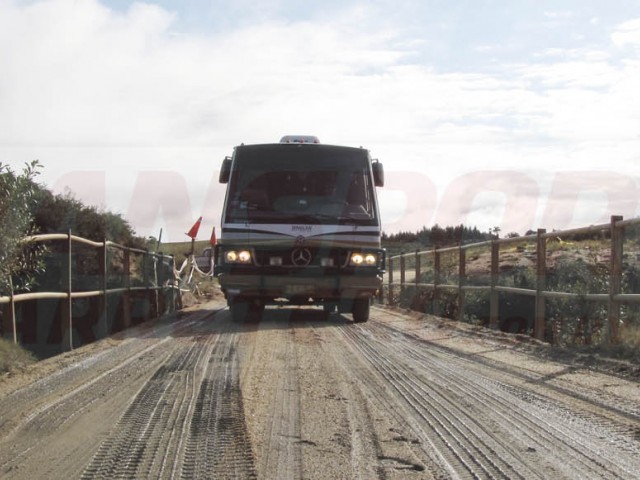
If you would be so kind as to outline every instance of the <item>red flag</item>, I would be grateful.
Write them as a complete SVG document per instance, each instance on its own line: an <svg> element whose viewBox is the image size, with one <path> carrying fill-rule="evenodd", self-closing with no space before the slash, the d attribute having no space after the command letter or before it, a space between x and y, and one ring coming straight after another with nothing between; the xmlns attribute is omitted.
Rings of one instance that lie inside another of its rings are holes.
<svg viewBox="0 0 640 480"><path fill-rule="evenodd" d="M185 234L193 239L197 238L198 231L203 217L201 215L191 228L191 229Z"/></svg>
<svg viewBox="0 0 640 480"><path fill-rule="evenodd" d="M217 242L216 234L215 230L215 226L214 225L212 232L210 240L210 244L213 246L215 246Z"/></svg>

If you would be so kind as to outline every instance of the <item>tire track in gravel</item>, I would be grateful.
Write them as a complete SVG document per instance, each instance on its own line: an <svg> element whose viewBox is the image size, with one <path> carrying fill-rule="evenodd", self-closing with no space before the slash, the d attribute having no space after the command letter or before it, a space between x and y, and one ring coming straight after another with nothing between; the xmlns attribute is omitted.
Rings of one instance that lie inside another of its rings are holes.
<svg viewBox="0 0 640 480"><path fill-rule="evenodd" d="M495 446L489 447L484 440L468 427L468 418L457 418L459 412L453 400L428 387L429 381L418 371L403 365L404 360L395 352L377 342L371 334L368 326L356 329L349 326L339 332L347 342L367 360L375 371L375 375L369 375L360 377L371 390L371 394L387 409L403 419L418 439L422 452L418 453L426 465L439 465L434 474L442 477L469 478L524 478L519 472L508 465L510 455L502 449L495 451Z"/></svg>
<svg viewBox="0 0 640 480"><path fill-rule="evenodd" d="M248 441L239 386L238 364L236 353L238 333L229 331L228 324L222 322L215 325L222 331L198 335L194 338L177 339L181 344L166 362L158 368L153 376L140 390L109 436L102 444L81 477L90 479L132 478L255 478L251 446Z"/></svg>
<svg viewBox="0 0 640 480"><path fill-rule="evenodd" d="M15 391L0 400L0 415L6 432L0 444L0 472L16 474L23 478L25 468L36 476L54 475L78 477L83 469L82 458L91 456L93 449L97 447L96 435L102 431L106 432L122 413L122 406L130 401L129 392L123 387L146 382L153 371L167 358L172 348L169 335L183 332L212 312L199 312L184 320L173 323L160 323L144 330L134 329L124 341L103 351L85 358L25 388ZM64 438L65 444L56 440Z"/></svg>
<svg viewBox="0 0 640 480"><path fill-rule="evenodd" d="M210 357L207 375L202 381L190 424L190 429L181 470L183 478L238 478L249 479L256 478L254 459L245 421L243 401L240 386L239 366L237 352L238 332L227 333L225 341L217 343Z"/></svg>
<svg viewBox="0 0 640 480"><path fill-rule="evenodd" d="M451 474L463 478L538 478L550 475L573 476L577 473L586 476L601 476L609 478L626 478L638 471L637 457L629 454L612 462L602 455L613 438L617 438L614 431L605 431L603 440L587 442L582 438L593 431L584 426L599 425L599 419L584 414L568 415L573 410L566 408L562 409L544 397L536 397L537 406L531 404L532 394L521 387L504 383L498 384L483 370L469 374L472 362L454 354L443 355L441 351L407 338L404 334L389 335L389 328L370 323L359 328L349 326L339 329L342 336L353 348L361 353L385 381L368 378L374 391L386 382L396 391L392 395L403 405L423 443L430 444ZM389 399L388 407L393 409L394 399ZM509 391L499 385L506 385L518 394ZM512 377L511 383L522 384ZM581 427L576 426L581 415Z"/></svg>
<svg viewBox="0 0 640 480"><path fill-rule="evenodd" d="M244 376L245 390L252 433L255 443L259 478L298 478L319 479L330 478L377 479L397 478L386 473L413 471L417 473L414 463L382 450L373 425L381 419L374 419L368 408L366 393L355 387L348 371L352 365L343 363L345 346L327 332L347 321L342 317L332 317L335 321L327 322L323 313L312 309L285 308L266 309L262 321L255 331L249 331L243 346L250 357Z"/></svg>
<svg viewBox="0 0 640 480"><path fill-rule="evenodd" d="M558 463L565 463L580 450L587 464L597 463L607 477L614 478L621 473L622 479L640 470L640 463L636 460L640 455L640 416L632 413L638 405L602 391L585 392L585 388L578 385L548 386L531 372L519 372L487 360L483 361L433 345L427 350L411 336L386 326L380 328L393 332L394 336L407 336L413 340L404 344L411 359L431 369L438 374L441 382L454 380L453 385L460 388L460 394L471 396L484 405L494 405L497 412L501 406L506 412L514 414L497 418L497 422L507 422L518 428L520 421L528 422L536 435L531 441L551 436L562 440L566 447L565 456L561 455L557 444L550 450L543 441L539 449L548 449L548 455L557 458ZM439 351L437 356L444 361L434 362L433 350ZM521 409L514 410L511 406L519 402L523 404ZM463 368L451 368L456 362ZM464 388L470 382L473 388ZM615 462L607 458L615 458Z"/></svg>
<svg viewBox="0 0 640 480"><path fill-rule="evenodd" d="M294 342L295 332L291 325L286 311L269 309L259 326L258 335L265 340L263 344L269 346L268 357L264 359L264 366L277 373L271 385L265 385L264 395L268 395L267 419L259 452L259 470L261 478L301 478L302 473L301 462L301 441L300 410L300 388L298 380L298 371L299 365Z"/></svg>
<svg viewBox="0 0 640 480"><path fill-rule="evenodd" d="M118 344L107 347L107 349L57 371L39 380L25 388L16 391L0 399L0 433L5 435L21 427L23 423L31 421L33 417L42 413L58 404L65 402L102 379L113 374L122 368L146 355L155 349L161 349L171 333L178 334L210 315L210 311L202 311L191 315L186 319L173 323L159 323L148 327L144 326L136 327L135 333L123 332L114 338L125 337ZM26 406L29 412L28 416L23 412Z"/></svg>
<svg viewBox="0 0 640 480"><path fill-rule="evenodd" d="M5 429L14 432L2 438L0 445L0 476L6 478L178 478L189 461L186 456L195 428L194 415L200 415L198 422L212 414L222 426L230 417L241 425L230 434L235 443L244 424L236 361L232 359L238 333L229 333L229 324L223 315L217 315L215 324L209 319L215 312L204 310L189 314L185 319L154 326L147 331L129 332L131 336L120 343L94 355L79 356L82 360L1 399L0 417L5 419ZM215 464L220 478L224 478L230 465L232 477L251 478L253 470L251 445L245 441L240 449L245 467L239 468L226 456ZM220 391L223 383L234 394L217 398L211 411L202 409L203 399L210 397L212 391ZM197 461L219 457L225 439L211 444ZM224 368L235 363L233 371ZM12 421L11 414L20 417Z"/></svg>
<svg viewBox="0 0 640 480"><path fill-rule="evenodd" d="M568 382L564 379L565 375L582 370L587 371L589 369L568 365L559 373L543 374L522 365L512 365L480 355L476 352L464 352L439 343L421 338L410 331L399 329L392 324L385 322L378 323L394 335L403 335L410 341L428 345L444 354L448 353L455 358L465 359L469 361L467 365L477 371L487 373L493 371L494 376L500 372L507 378L521 380L521 383L526 383L531 390L550 391L565 396L568 403L573 400L581 402L582 408L591 410L607 418L611 414L618 419L623 418L636 422L640 419L640 402L628 399L602 389L594 389L574 381ZM503 345L498 345L496 350L502 350L508 348ZM464 336L475 338L474 334L463 333ZM608 380L613 379L612 374L606 373ZM391 315L398 317L397 313L392 312ZM390 313L385 310L377 310L381 312ZM636 429L635 434L639 435Z"/></svg>
<svg viewBox="0 0 640 480"><path fill-rule="evenodd" d="M174 351L171 355L142 387L109 436L101 445L90 464L83 473L82 478L121 478L160 477L163 471L155 466L164 466L165 452L170 449L166 442L172 440L172 435L164 435L182 426L180 414L184 415L188 408L189 399L181 392L194 391L190 384L199 380L199 373L211 350L211 344L218 337L212 337L206 341L182 346Z"/></svg>
<svg viewBox="0 0 640 480"><path fill-rule="evenodd" d="M65 395L65 401L51 403L29 415L19 429L14 430L14 434L3 440L0 450L0 466L5 472L22 463L37 464L33 460L34 453L37 458L42 447L55 448L56 438L64 432L69 424L83 421L82 417L93 409L103 408L110 401L128 401L128 395L119 395L118 389L121 384L113 379L126 379L133 382L146 382L148 377L148 368L161 364L167 356L167 351L157 350L141 355L117 371L92 383L90 387L80 389L72 395ZM58 455L51 455L56 460L48 468L54 471L58 465L64 469L66 464L74 465L75 461L70 461L64 450ZM118 412L107 408L105 414L115 422ZM90 443L84 444L77 444L80 451L84 451L84 447L91 448ZM104 428L109 428L105 421Z"/></svg>
<svg viewBox="0 0 640 480"><path fill-rule="evenodd" d="M327 415L335 422L337 418L336 412L326 412L315 414L318 390L340 402L345 428L344 437L349 440L347 458L335 459L349 464L350 470L343 477L366 480L373 479L417 478L426 479L438 478L441 473L436 466L422 463L413 450L416 441L405 436L404 420L400 417L389 418L389 412L381 412L377 398L381 395L372 395L372 388L362 388L362 381L370 367L361 356L332 331L335 327L327 328L327 321L315 322L308 322L316 339L316 354L306 360L312 373L316 364L321 368L315 375L307 373L316 387L309 392L304 390L302 395L307 397L307 403L303 405L304 421L301 427L308 432L305 438L312 438L312 432L318 435L317 430L307 424L312 416L320 417L320 421L328 419L322 417ZM344 317L332 317L335 323L337 319L344 320ZM323 471L327 472L332 467L324 466ZM302 343L297 339L296 343L300 349ZM304 338L304 331L296 336ZM325 455L325 463L332 463ZM344 328L353 328L350 323ZM318 449L324 445L313 445Z"/></svg>
<svg viewBox="0 0 640 480"><path fill-rule="evenodd" d="M327 321L305 309L269 309L259 325L234 325L227 310L216 312L202 310L172 324L160 325L77 362L0 400L0 477L5 478L313 478L445 479L452 478L640 478L640 405L604 390L590 391L585 385L554 376L555 367L539 373L477 354L469 353L428 340L385 321L385 312L374 309L368 323L360 325L334 314Z"/></svg>
<svg viewBox="0 0 640 480"><path fill-rule="evenodd" d="M288 330L283 330L286 334L286 347L284 355L289 364L283 373L281 387L276 389L277 394L274 403L277 407L272 418L270 439L271 451L277 455L269 454L265 472L268 476L272 473L276 474L271 478L300 478L301 472L300 394L297 376L298 361L292 335L294 331Z"/></svg>

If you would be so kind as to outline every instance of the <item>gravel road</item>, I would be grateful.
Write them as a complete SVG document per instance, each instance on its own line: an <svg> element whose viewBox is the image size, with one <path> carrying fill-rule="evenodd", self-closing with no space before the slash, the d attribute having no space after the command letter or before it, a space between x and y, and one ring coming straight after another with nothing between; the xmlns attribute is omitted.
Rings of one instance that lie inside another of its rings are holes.
<svg viewBox="0 0 640 480"><path fill-rule="evenodd" d="M0 477L24 479L45 478L111 479L115 478L422 479L640 478L640 383L633 379L607 374L582 364L549 360L540 354L542 347L501 335L409 313L373 308L370 322L356 325L347 317L334 314L327 318L317 309L269 308L259 324L236 325L222 303L212 302L158 323L139 326L124 333L40 363L24 375L0 380Z"/></svg>

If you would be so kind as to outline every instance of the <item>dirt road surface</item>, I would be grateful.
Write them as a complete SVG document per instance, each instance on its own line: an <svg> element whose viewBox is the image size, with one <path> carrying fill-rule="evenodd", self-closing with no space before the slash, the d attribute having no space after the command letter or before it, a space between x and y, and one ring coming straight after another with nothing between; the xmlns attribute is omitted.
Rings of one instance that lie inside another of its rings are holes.
<svg viewBox="0 0 640 480"><path fill-rule="evenodd" d="M541 347L447 323L374 307L369 323L353 324L349 317L333 314L326 319L318 309L268 308L260 324L235 325L223 304L214 302L195 308L176 319L140 326L125 333L40 363L25 375L0 381L0 477L7 479L62 478L108 479L121 478L408 479L640 478L640 384L633 379L603 373L582 364L549 360L540 355Z"/></svg>

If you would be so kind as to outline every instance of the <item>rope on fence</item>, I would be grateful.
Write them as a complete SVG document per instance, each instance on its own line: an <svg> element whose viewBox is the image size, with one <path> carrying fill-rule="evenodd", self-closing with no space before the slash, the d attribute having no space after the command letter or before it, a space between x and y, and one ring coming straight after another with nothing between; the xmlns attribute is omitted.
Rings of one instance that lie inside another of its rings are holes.
<svg viewBox="0 0 640 480"><path fill-rule="evenodd" d="M194 273L203 278L212 278L214 275L213 260L210 260L210 269L207 273L201 270L198 265L194 255L189 255L183 262L178 270L174 270L174 274L181 286L179 291L186 292L191 292L200 295L198 283L194 278Z"/></svg>

